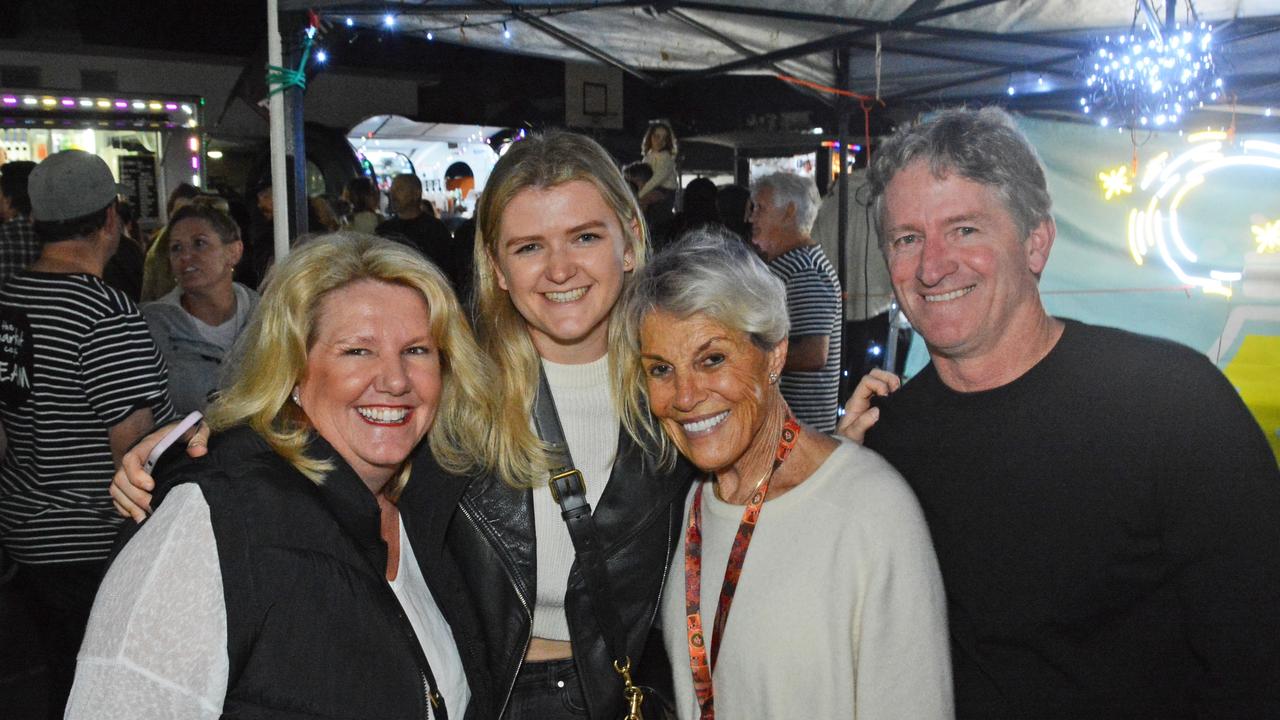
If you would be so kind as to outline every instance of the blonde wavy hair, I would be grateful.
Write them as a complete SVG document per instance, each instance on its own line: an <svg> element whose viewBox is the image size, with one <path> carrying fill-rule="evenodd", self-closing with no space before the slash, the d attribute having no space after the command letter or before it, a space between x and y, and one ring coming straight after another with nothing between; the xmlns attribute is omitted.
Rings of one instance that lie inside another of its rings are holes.
<svg viewBox="0 0 1280 720"><path fill-rule="evenodd" d="M436 414L426 438L440 466L459 474L486 469L485 452L493 405L488 390L492 383L492 366L477 345L464 313L447 280L437 268L413 250L376 237L342 231L312 238L271 269L256 313L236 345L239 363L232 383L211 406L207 415L214 431L245 423L265 439L272 449L315 483L322 483L332 464L307 456L304 451L312 428L303 412L289 400L290 393L305 373L309 351L315 341L321 303L329 293L359 281L369 280L404 286L421 292L429 310L431 335L441 355L442 391ZM384 493L395 499L408 479L408 462Z"/></svg>
<svg viewBox="0 0 1280 720"><path fill-rule="evenodd" d="M674 157L678 152L678 142L672 126L669 121L662 119L650 120L646 131L642 138L642 147L641 152L642 156L652 149L656 151L665 151L671 153ZM666 147L660 148L655 148L651 147L653 143L653 135L658 128L664 129L667 134L667 138Z"/></svg>
<svg viewBox="0 0 1280 720"><path fill-rule="evenodd" d="M647 250L645 220L632 192L612 158L598 143L583 135L558 131L514 143L493 169L477 209L477 231L474 252L475 322L479 341L497 367L498 421L487 452L503 481L515 488L529 487L546 481L549 465L546 448L525 419L530 418L540 371L540 359L527 331L526 322L514 306L508 293L499 286L493 265L501 240L504 209L517 194L529 188L547 189L578 180L591 183L615 213L634 257L636 270L644 266ZM621 426L642 447L660 453L668 441L654 425L645 402L645 386L638 376L626 371L631 365L632 348L625 335L619 301L610 312L608 339L611 391L619 409ZM629 285L634 271L623 276L623 292Z"/></svg>

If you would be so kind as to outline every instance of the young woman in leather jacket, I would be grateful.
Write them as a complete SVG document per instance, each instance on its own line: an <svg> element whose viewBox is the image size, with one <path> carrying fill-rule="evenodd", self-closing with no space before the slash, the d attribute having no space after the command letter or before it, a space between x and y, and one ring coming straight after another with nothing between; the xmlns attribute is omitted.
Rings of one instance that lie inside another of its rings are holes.
<svg viewBox="0 0 1280 720"><path fill-rule="evenodd" d="M550 461L530 419L540 372L546 376L573 462L583 475L628 653L641 679L665 686L671 671L665 657L641 659L667 578L668 564L682 528L683 496L692 478L692 467L677 461L643 405L642 378L623 373L630 348L614 320L619 297L646 255L644 219L614 160L597 144L583 135L556 133L515 143L495 166L479 204L476 246L476 332L502 378L495 389L502 419L493 435L496 471L484 477L441 479L436 469L420 461L414 470L435 476L430 486L438 508L455 508L443 539L476 603L494 691L493 706L503 719L577 717L614 720L624 711L623 688L592 606L560 510L547 487Z"/></svg>

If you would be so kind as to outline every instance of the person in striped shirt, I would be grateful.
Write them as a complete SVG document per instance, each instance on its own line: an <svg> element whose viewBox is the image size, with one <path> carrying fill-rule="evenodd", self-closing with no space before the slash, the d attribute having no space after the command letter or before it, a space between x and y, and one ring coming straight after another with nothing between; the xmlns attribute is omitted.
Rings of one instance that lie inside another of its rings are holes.
<svg viewBox="0 0 1280 720"><path fill-rule="evenodd" d="M173 413L166 387L166 367L136 306L125 294L106 285L101 277L106 262L116 250L120 232L115 180L104 160L83 151L71 150L54 154L37 166L29 178L29 193L41 255L31 267L13 276L0 292L0 412L6 443L0 471L0 544L20 568L14 582L27 603L46 653L49 675L49 717L61 717L74 673L76 652L121 519L114 512L108 488L118 458L155 423L169 420Z"/></svg>
<svg viewBox="0 0 1280 720"><path fill-rule="evenodd" d="M779 172L762 177L753 184L749 218L752 228L752 242L763 255L770 268L785 283L790 326L789 349L780 384L782 395L799 420L821 432L830 433L836 429L842 328L841 290L837 276L821 246L809 236L820 204L813 180L795 174Z"/></svg>

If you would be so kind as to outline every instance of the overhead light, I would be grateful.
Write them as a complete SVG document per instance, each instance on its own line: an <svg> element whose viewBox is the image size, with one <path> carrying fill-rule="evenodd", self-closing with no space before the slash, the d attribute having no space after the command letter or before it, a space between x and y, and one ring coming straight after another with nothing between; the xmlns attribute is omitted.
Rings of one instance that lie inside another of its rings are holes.
<svg viewBox="0 0 1280 720"><path fill-rule="evenodd" d="M384 26L388 28L393 28L396 23L396 19L394 15L388 13L384 16L383 21Z"/></svg>
<svg viewBox="0 0 1280 720"><path fill-rule="evenodd" d="M211 150L206 153L208 158L212 160L218 160L223 158L223 152L219 150Z"/></svg>
<svg viewBox="0 0 1280 720"><path fill-rule="evenodd" d="M1107 36L1087 55L1082 67L1087 91L1080 106L1115 112L1120 127L1135 127L1148 124L1154 119L1156 125L1176 125L1188 109L1204 103L1199 99L1207 95L1214 101L1225 86L1222 78L1216 76L1212 28L1203 22L1191 30L1175 24L1162 31L1154 26L1149 34Z"/></svg>

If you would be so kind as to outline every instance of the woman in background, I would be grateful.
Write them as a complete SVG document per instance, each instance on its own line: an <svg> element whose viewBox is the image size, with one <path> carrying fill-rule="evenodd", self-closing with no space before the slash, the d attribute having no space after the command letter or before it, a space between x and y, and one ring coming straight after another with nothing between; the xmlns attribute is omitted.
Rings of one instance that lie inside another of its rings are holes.
<svg viewBox="0 0 1280 720"><path fill-rule="evenodd" d="M235 341L247 325L259 298L255 291L233 281L233 272L243 253L239 227L227 213L210 203L197 201L180 208L173 215L164 236L171 272L178 286L156 301L142 304L141 309L151 333L168 366L168 387L175 410L180 414L203 409L213 392L224 385L229 375L229 357Z"/></svg>
<svg viewBox="0 0 1280 720"><path fill-rule="evenodd" d="M677 142L671 126L666 120L653 120L650 124L642 140L642 159L653 171L652 177L642 186L637 194L640 199L641 207L647 209L651 206L656 205L665 209L668 215L676 211L676 194L679 188L679 181L676 163L678 148Z"/></svg>
<svg viewBox="0 0 1280 720"><path fill-rule="evenodd" d="M350 203L352 209L349 230L372 235L383 220L380 210L380 192L373 178L358 176L348 182L343 193L343 199Z"/></svg>
<svg viewBox="0 0 1280 720"><path fill-rule="evenodd" d="M149 244L144 262L142 287L140 297L143 302L157 299L167 293L175 287L176 281L170 269L167 255L168 247L166 240L168 225L158 231ZM180 183L169 195L166 202L166 217L171 219L176 211L201 195L199 189L188 183Z"/></svg>

